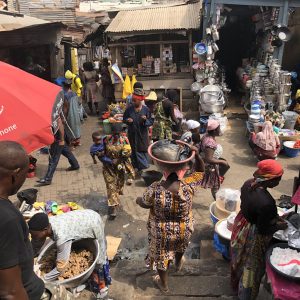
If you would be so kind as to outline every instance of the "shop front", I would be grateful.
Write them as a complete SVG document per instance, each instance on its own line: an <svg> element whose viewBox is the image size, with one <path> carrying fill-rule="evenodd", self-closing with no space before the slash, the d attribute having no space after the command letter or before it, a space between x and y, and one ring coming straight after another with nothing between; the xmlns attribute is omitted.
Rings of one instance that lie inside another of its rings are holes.
<svg viewBox="0 0 300 300"><path fill-rule="evenodd" d="M170 89L172 88L181 90L181 98L185 96L185 91L190 90L190 86L193 81L192 65L193 57L193 41L195 37L201 35L200 30L200 22L201 2L192 4L154 8L123 11L119 12L107 28L106 33L109 39L108 46L110 50L112 62L117 62L123 76L137 74L138 81L142 81L146 90L165 89Z"/></svg>

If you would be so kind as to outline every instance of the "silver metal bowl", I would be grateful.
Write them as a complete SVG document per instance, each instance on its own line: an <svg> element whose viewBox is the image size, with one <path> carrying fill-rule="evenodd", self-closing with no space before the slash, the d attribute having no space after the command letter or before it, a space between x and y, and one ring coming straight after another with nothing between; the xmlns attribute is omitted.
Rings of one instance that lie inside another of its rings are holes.
<svg viewBox="0 0 300 300"><path fill-rule="evenodd" d="M94 261L92 265L84 272L72 278L64 280L61 280L51 281L51 283L61 285L67 288L74 288L81 285L82 284L88 280L92 273L95 267L98 260L100 254L99 251L99 245L97 240L93 239L83 239L73 243L72 246L73 249L84 249L89 251L93 253ZM55 248L55 242L52 241L44 248L38 257L37 262L39 264L42 258L48 250Z"/></svg>

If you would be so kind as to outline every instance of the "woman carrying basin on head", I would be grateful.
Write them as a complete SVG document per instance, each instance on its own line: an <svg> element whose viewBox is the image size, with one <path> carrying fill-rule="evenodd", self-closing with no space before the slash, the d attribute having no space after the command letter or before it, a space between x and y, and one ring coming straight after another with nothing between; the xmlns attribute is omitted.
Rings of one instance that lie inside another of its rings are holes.
<svg viewBox="0 0 300 300"><path fill-rule="evenodd" d="M184 261L183 256L189 242L192 233L194 229L193 225L192 204L193 197L197 189L201 186L204 168L204 164L198 153L197 147L190 148L196 153L195 173L183 179L187 166L182 167L183 169L175 171L170 171L171 164L165 161L165 167L161 169L164 173L165 181L153 183L145 192L142 197L136 199L137 204L146 209L150 209L148 223L147 223L149 247L148 255L146 259L147 263L151 267L157 267L158 275L153 278L154 282L161 290L164 294L168 292L168 270L171 262L175 262L176 269L180 270Z"/></svg>

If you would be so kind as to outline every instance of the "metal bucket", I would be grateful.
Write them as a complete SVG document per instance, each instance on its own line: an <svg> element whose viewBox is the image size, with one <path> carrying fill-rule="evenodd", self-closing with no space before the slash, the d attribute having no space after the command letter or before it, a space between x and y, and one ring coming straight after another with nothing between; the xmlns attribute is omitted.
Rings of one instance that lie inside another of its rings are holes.
<svg viewBox="0 0 300 300"><path fill-rule="evenodd" d="M72 278L64 280L61 280L51 281L51 283L56 284L62 285L67 288L74 288L81 285L82 284L88 280L92 273L94 269L99 258L100 253L99 252L99 245L97 240L93 239L81 239L83 240L76 241L72 244L72 248L77 249L84 249L89 251L93 253L94 260L93 264L84 272ZM38 257L37 262L39 264L42 258L48 250L55 248L55 242L50 242L42 251Z"/></svg>

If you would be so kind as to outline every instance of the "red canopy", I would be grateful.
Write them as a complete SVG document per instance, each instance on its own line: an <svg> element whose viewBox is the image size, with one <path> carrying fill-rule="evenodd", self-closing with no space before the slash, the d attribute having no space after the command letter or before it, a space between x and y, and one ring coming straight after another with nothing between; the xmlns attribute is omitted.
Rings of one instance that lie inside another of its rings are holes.
<svg viewBox="0 0 300 300"><path fill-rule="evenodd" d="M63 101L63 94L60 87L30 74L6 63L0 61L0 140L9 140L19 142L26 150L29 153L46 145L50 145L54 139L51 127L53 124L56 128L56 120L58 116L58 110L62 107Z"/></svg>

